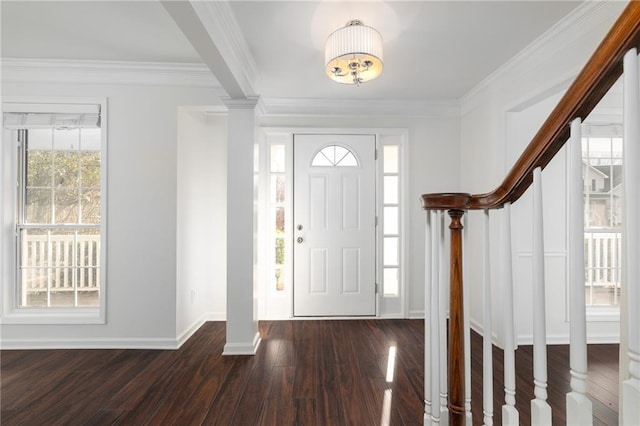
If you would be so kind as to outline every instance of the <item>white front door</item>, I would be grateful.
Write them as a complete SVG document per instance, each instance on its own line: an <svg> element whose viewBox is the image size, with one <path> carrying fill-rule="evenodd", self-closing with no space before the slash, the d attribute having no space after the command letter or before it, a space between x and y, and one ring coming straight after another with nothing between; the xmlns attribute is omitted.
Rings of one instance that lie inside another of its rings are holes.
<svg viewBox="0 0 640 426"><path fill-rule="evenodd" d="M375 135L294 135L294 144L294 316L338 316L375 315L376 305L375 294L376 258L375 223L376 212L375 175Z"/></svg>

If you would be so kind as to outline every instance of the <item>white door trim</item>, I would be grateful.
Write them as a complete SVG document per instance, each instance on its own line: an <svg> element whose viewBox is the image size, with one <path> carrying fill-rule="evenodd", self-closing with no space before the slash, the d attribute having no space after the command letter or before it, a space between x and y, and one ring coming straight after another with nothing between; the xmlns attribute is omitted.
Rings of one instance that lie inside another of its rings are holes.
<svg viewBox="0 0 640 426"><path fill-rule="evenodd" d="M384 144L392 144L400 146L400 233L401 237L399 291L398 297L383 297L382 290L376 296L376 316L359 318L409 318L410 259L408 253L411 246L411 238L409 226L410 214L413 209L412 200L409 199L409 132L407 128L326 128L304 127L261 127L258 132L259 150L259 202L258 250L257 291L259 320L307 319L321 319L325 317L293 317L293 297L291 279L285 281L285 291L277 292L271 288L271 259L274 253L270 246L271 236L269 215L270 201L269 147L274 144L283 145L286 151L287 191L288 197L285 204L286 211L293 213L292 193L293 167L293 134L343 134L347 135L362 134L375 135L379 156ZM378 226L376 233L377 254L376 281L382 284L382 227ZM380 218L382 210L382 162L379 160L376 171L377 197L376 213ZM293 232L292 214L287 214L285 218L285 226L289 233ZM285 265L285 272L291 277L293 272L292 265ZM288 253L292 253L292 247L288 242L285 249ZM347 319L352 317L326 317L333 319ZM286 237L287 242L293 239Z"/></svg>

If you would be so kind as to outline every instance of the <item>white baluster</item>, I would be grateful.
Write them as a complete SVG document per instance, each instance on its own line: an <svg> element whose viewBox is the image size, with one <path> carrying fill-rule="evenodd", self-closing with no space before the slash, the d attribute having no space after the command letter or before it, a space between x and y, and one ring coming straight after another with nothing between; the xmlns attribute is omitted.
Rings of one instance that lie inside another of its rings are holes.
<svg viewBox="0 0 640 426"><path fill-rule="evenodd" d="M493 425L493 371L492 342L492 325L491 296L490 265L490 225L489 210L484 210L484 265L483 292L483 393L483 416L484 425L489 426Z"/></svg>
<svg viewBox="0 0 640 426"><path fill-rule="evenodd" d="M440 275L439 269L440 263L440 234L441 222L440 218L441 212L433 212L432 223L432 253L431 270L432 274L431 285L431 335L432 341L431 350L431 388L433 405L431 414L432 424L440 424L440 410L439 406L440 388L440 377L441 373L440 358L440 298L439 289L440 285L439 281Z"/></svg>
<svg viewBox="0 0 640 426"><path fill-rule="evenodd" d="M533 248L532 252L533 268L533 278L532 282L533 292L533 309L534 371L534 389L535 399L531 401L531 423L535 426L550 425L552 420L551 409L547 401L547 370L546 347L546 337L544 271L544 248L543 239L544 235L543 220L542 185L541 168L537 167L533 173Z"/></svg>
<svg viewBox="0 0 640 426"><path fill-rule="evenodd" d="M503 211L503 254L504 305L504 365L505 403L502 408L502 424L506 426L519 426L519 414L515 406L515 394L516 390L515 369L515 351L516 347L515 342L513 299L513 282L512 259L510 203L505 203Z"/></svg>
<svg viewBox="0 0 640 426"><path fill-rule="evenodd" d="M584 221L582 163L582 144L581 121L578 117L571 124L571 137L569 145L569 182L568 186L569 198L568 208L569 212L569 274L570 280L569 287L570 309L570 350L571 392L566 395L566 412L568 425L583 425L587 426L592 424L592 404L586 394L587 390L587 353L586 330L585 288L584 275Z"/></svg>
<svg viewBox="0 0 640 426"><path fill-rule="evenodd" d="M640 96L638 64L638 58L636 49L632 49L624 56L624 179L625 215L624 220L626 245L625 249L626 257L625 276L627 317L626 322L627 329L628 377L622 384L621 413L621 424L629 425L634 424L640 424L640 309L640 263L637 256L640 251L640 115ZM621 364L621 368L626 367Z"/></svg>
<svg viewBox="0 0 640 426"><path fill-rule="evenodd" d="M438 219L440 228L439 237L440 262L439 267L439 281L440 285L439 302L439 332L440 342L439 341L440 354L440 423L444 425L448 425L448 387L447 374L448 368L447 345L447 313L448 299L447 297L449 288L447 276L448 258L444 255L447 251L445 249L445 211L438 211Z"/></svg>
<svg viewBox="0 0 640 426"><path fill-rule="evenodd" d="M424 416L423 420L424 426L431 426L431 415L432 409L431 402L432 398L431 387L431 335L430 331L431 317L431 284L432 274L431 270L432 252L432 234L431 211L426 210L425 237L425 254L424 258L425 264L424 308L424 405Z"/></svg>
<svg viewBox="0 0 640 426"><path fill-rule="evenodd" d="M469 291L463 291L464 326L465 370L465 400L466 426L472 426L471 397L471 355L470 332L470 316ZM468 239L469 231L469 214L463 216L464 225L463 230L463 277L469 277L467 260L468 256L467 248L469 247Z"/></svg>

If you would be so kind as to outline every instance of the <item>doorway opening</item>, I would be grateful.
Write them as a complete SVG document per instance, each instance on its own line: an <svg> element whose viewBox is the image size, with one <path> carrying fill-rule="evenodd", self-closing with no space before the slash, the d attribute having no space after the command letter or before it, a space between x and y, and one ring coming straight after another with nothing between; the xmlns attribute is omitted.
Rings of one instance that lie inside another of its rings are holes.
<svg viewBox="0 0 640 426"><path fill-rule="evenodd" d="M260 142L258 256L259 318L272 320L299 317L365 317L406 318L405 282L408 239L404 233L407 211L404 205L406 190L406 145L407 131L402 129L375 131L308 129L298 133L295 129L263 129Z"/></svg>

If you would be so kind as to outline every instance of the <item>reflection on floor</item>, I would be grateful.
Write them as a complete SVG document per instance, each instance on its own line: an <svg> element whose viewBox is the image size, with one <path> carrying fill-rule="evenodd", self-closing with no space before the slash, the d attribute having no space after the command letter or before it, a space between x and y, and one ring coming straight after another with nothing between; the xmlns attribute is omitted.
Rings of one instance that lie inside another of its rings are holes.
<svg viewBox="0 0 640 426"><path fill-rule="evenodd" d="M423 320L261 321L260 329L263 340L255 356L221 356L225 338L225 323L219 322L207 323L177 351L142 350L50 350L1 352L2 425L49 424L93 424L156 425L162 424L277 425L423 425L424 396ZM594 424L617 424L617 345L595 345L589 347L589 390L594 406ZM568 346L558 345L548 348L549 396L555 423L564 424L564 394L569 390ZM530 424L529 402L533 394L531 347L521 347L516 351L517 381L517 403L521 424ZM482 362L481 339L475 332L472 336L472 396L473 424L482 424L481 380ZM503 396L501 350L494 348L494 424L500 424Z"/></svg>

